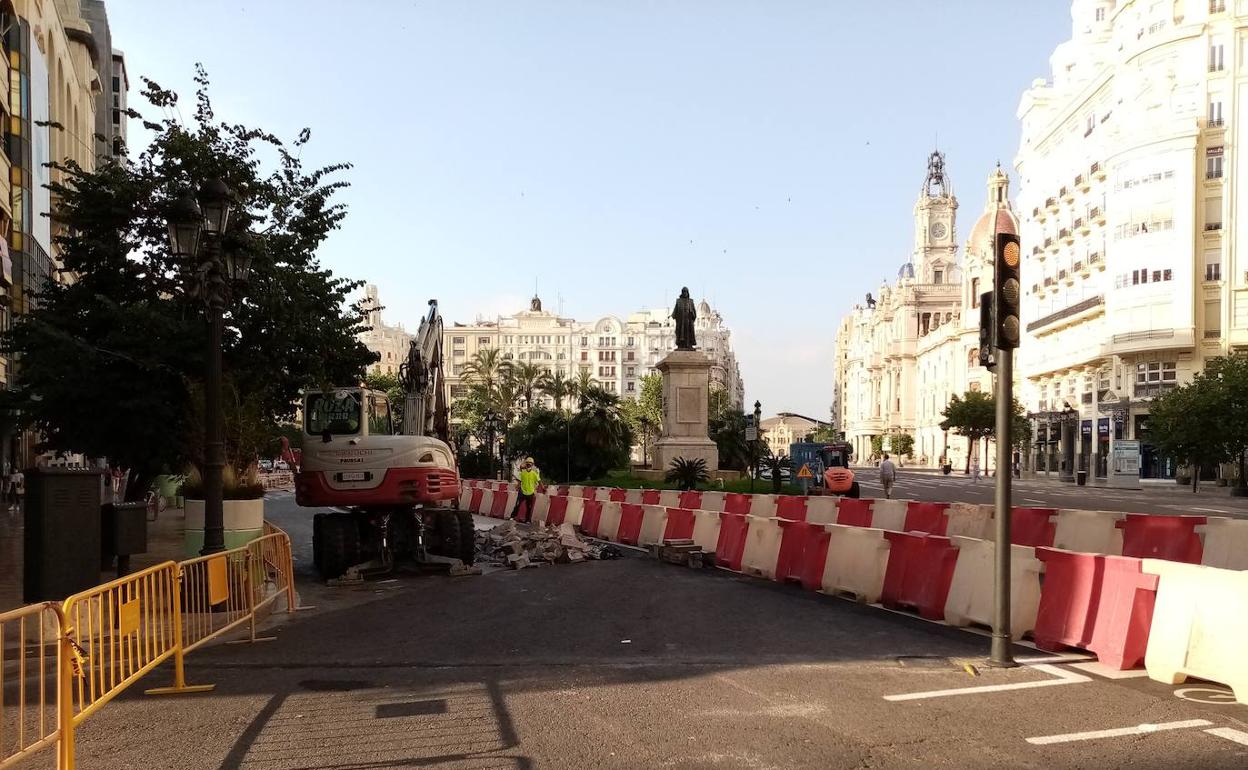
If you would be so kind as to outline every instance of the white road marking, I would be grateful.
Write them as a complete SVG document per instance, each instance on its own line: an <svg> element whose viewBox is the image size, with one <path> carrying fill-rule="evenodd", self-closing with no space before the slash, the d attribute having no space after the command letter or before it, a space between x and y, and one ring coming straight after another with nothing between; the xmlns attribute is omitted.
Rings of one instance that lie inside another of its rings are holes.
<svg viewBox="0 0 1248 770"><path fill-rule="evenodd" d="M884 696L884 700L892 702L975 694L982 694L1063 685L1092 681L1090 677L1061 669L1051 665L1041 664L1033 664L1028 667L1050 674L1058 678L1038 681L940 690Z"/></svg>
<svg viewBox="0 0 1248 770"><path fill-rule="evenodd" d="M1032 498L1023 498L1023 502L1026 502L1036 504L1043 504L1043 500Z"/></svg>
<svg viewBox="0 0 1248 770"><path fill-rule="evenodd" d="M1216 508L1198 507L1183 505L1166 504L1161 506L1168 509L1183 512L1195 511L1213 513L1229 513L1229 510Z"/></svg>
<svg viewBox="0 0 1248 770"><path fill-rule="evenodd" d="M1097 675L1104 678L1115 680L1146 677L1148 675L1146 670L1128 670L1124 671L1112 668L1096 661L1077 663L1072 664L1072 667Z"/></svg>
<svg viewBox="0 0 1248 770"><path fill-rule="evenodd" d="M1212 723L1206 720L1198 719L1156 724L1143 724L1132 727L1111 729L1067 734L1027 738L1026 741L1034 745L1045 745L1106 738L1148 734L1162 731L1210 726Z"/></svg>
<svg viewBox="0 0 1248 770"><path fill-rule="evenodd" d="M1241 745L1248 746L1248 733L1228 727L1222 727L1205 730L1206 733L1237 743Z"/></svg>

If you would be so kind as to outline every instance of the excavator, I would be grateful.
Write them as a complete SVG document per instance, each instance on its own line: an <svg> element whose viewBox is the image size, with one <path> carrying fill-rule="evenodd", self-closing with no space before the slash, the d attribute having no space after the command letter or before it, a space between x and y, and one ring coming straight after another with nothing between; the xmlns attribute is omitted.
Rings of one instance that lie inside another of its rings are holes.
<svg viewBox="0 0 1248 770"><path fill-rule="evenodd" d="M354 581L393 570L397 559L411 558L422 564L461 574L474 563L475 539L471 514L453 509L459 494L459 475L450 443L448 411L443 380L442 321L436 299L431 301L398 375L405 398L400 430L395 431L388 394L357 386L308 391L303 396L304 445L301 465L295 479L296 503L302 507L333 508L334 512L313 515L313 556L317 570L324 579Z"/></svg>

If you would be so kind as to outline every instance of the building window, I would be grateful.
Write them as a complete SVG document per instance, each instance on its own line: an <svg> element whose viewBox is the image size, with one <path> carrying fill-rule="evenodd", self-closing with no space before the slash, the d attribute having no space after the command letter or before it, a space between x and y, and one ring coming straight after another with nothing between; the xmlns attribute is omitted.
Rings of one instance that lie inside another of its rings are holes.
<svg viewBox="0 0 1248 770"><path fill-rule="evenodd" d="M581 361L588 361L588 352L586 351L581 351L580 358Z"/></svg>
<svg viewBox="0 0 1248 770"><path fill-rule="evenodd" d="M490 343L490 339L487 337L479 337L478 341L478 345L482 347L487 347Z"/></svg>
<svg viewBox="0 0 1248 770"><path fill-rule="evenodd" d="M1219 43L1210 46L1209 67L1209 72L1224 71L1224 45Z"/></svg>
<svg viewBox="0 0 1248 770"><path fill-rule="evenodd" d="M580 341L580 345L583 347L588 346L589 342L588 337L587 337L582 336Z"/></svg>
<svg viewBox="0 0 1248 770"><path fill-rule="evenodd" d="M1175 362L1137 363L1136 372L1136 384L1138 385L1161 382L1177 382L1177 366Z"/></svg>
<svg viewBox="0 0 1248 770"><path fill-rule="evenodd" d="M1207 157L1206 162L1206 179L1212 179L1221 178L1223 175L1223 158L1220 154ZM1216 149L1221 150L1221 148Z"/></svg>
<svg viewBox="0 0 1248 770"><path fill-rule="evenodd" d="M980 304L980 294L979 287L980 283L979 278L972 278L971 285L971 304L972 308L978 308Z"/></svg>
<svg viewBox="0 0 1248 770"><path fill-rule="evenodd" d="M1103 7L1099 7L1095 9L1095 19L1097 22L1101 22L1105 20L1105 13L1106 9Z"/></svg>
<svg viewBox="0 0 1248 770"><path fill-rule="evenodd" d="M1221 281L1221 267L1220 263L1214 263L1212 264L1206 264L1205 281Z"/></svg>
<svg viewBox="0 0 1248 770"><path fill-rule="evenodd" d="M627 346L632 348L635 344L635 338L633 337L628 337L627 340Z"/></svg>
<svg viewBox="0 0 1248 770"><path fill-rule="evenodd" d="M461 345L465 344L465 337L452 337L452 345Z"/></svg>
<svg viewBox="0 0 1248 770"><path fill-rule="evenodd" d="M465 357L466 353L464 349L453 349L453 357L458 358Z"/></svg>
<svg viewBox="0 0 1248 770"><path fill-rule="evenodd" d="M629 381L626 385L626 390L631 393L635 391L635 382Z"/></svg>
<svg viewBox="0 0 1248 770"><path fill-rule="evenodd" d="M1225 0L1210 0L1210 14L1225 12L1226 8Z"/></svg>
<svg viewBox="0 0 1248 770"><path fill-rule="evenodd" d="M453 363L452 373L457 376L462 374L464 368L464 364L460 363Z"/></svg>
<svg viewBox="0 0 1248 770"><path fill-rule="evenodd" d="M934 284L943 284L943 270L938 269L934 271Z"/></svg>
<svg viewBox="0 0 1248 770"><path fill-rule="evenodd" d="M1208 125L1212 127L1219 127L1223 125L1222 101L1218 101L1210 101L1208 113Z"/></svg>

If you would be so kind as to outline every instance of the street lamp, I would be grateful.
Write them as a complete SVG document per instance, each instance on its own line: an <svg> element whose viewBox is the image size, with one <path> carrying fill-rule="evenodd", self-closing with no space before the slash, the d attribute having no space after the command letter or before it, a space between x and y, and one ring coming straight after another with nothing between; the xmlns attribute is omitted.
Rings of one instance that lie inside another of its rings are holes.
<svg viewBox="0 0 1248 770"><path fill-rule="evenodd" d="M753 413L754 421L754 435L752 451L752 457L754 468L751 477L750 489L752 494L754 491L754 484L759 472L760 450L759 452L761 409L761 401L756 400Z"/></svg>
<svg viewBox="0 0 1248 770"><path fill-rule="evenodd" d="M208 321L208 343L206 359L204 447L204 535L202 556L224 551L223 500L223 472L225 461L221 396L222 382L223 315L229 300L231 284L243 285L249 276L252 258L245 247L239 251L225 241L233 205L233 194L223 180L215 178L202 185L197 197L188 189L182 191L170 207L167 220L170 250L187 268L189 293L204 302Z"/></svg>
<svg viewBox="0 0 1248 770"><path fill-rule="evenodd" d="M483 419L484 425L487 431L488 439L489 472L491 477L495 477L494 460L494 453L495 437L497 432L501 426L501 417L495 411L491 410L486 412Z"/></svg>

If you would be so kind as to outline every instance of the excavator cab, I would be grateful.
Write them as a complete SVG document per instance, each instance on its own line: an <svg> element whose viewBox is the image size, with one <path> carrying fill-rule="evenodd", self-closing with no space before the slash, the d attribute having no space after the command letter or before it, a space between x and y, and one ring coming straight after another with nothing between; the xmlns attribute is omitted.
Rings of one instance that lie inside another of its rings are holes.
<svg viewBox="0 0 1248 770"><path fill-rule="evenodd" d="M836 442L822 447L818 453L824 468L823 477L823 486L825 494L834 494L854 498L860 497L860 488L850 467L853 451L852 446L847 442Z"/></svg>

